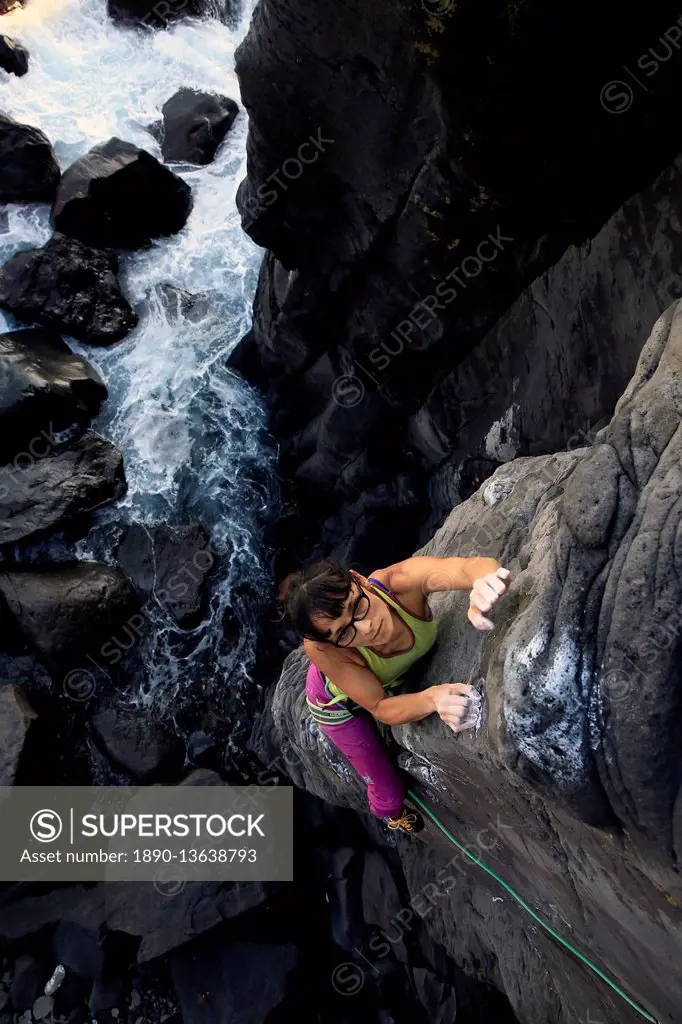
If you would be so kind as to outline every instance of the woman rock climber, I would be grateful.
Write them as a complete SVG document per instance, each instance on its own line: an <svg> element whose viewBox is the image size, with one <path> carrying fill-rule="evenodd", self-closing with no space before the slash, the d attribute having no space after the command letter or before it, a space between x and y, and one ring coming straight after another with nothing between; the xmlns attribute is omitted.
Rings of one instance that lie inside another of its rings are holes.
<svg viewBox="0 0 682 1024"><path fill-rule="evenodd" d="M477 630L491 630L494 624L485 615L507 590L510 573L493 558L415 556L380 570L366 577L329 559L304 568L291 578L285 597L288 613L303 642L311 663L307 674L306 695L311 715L329 739L343 752L367 785L370 810L392 829L414 834L424 826L420 815L404 806L405 786L371 718L390 726L418 721L435 712L456 733L474 727L477 695L472 686L455 682L432 686L420 692L401 695L390 694L405 672L435 644L437 628L428 604L428 593L470 589L468 619Z"/></svg>

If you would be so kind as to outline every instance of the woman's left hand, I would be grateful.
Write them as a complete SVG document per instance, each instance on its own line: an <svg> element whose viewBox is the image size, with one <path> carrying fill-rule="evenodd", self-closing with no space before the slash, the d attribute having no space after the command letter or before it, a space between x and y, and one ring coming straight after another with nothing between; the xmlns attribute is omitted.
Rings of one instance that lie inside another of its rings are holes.
<svg viewBox="0 0 682 1024"><path fill-rule="evenodd" d="M481 631L488 631L494 628L492 621L485 615L507 591L510 580L510 570L500 567L495 571L475 580L470 595L470 606L468 612L468 618L475 628Z"/></svg>

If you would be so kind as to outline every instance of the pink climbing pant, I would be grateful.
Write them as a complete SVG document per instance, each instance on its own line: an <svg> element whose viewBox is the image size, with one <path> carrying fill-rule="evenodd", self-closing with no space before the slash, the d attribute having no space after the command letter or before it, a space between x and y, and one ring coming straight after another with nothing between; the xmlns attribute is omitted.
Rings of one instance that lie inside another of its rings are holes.
<svg viewBox="0 0 682 1024"><path fill-rule="evenodd" d="M370 715L364 711L360 711L349 721L336 725L322 725L318 723L319 727L331 741L345 756L366 783L370 809L373 814L380 818L398 817L403 807L405 787L398 770L387 750ZM306 680L306 694L314 703L325 703L330 699L325 687L324 677L318 668L311 663Z"/></svg>

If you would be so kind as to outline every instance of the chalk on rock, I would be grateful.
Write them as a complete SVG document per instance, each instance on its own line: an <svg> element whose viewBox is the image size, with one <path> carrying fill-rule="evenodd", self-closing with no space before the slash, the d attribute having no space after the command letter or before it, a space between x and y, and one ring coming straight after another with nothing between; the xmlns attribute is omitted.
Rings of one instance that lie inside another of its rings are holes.
<svg viewBox="0 0 682 1024"><path fill-rule="evenodd" d="M509 496L514 486L514 482L509 479L493 477L486 486L483 491L483 500L487 506L492 507Z"/></svg>

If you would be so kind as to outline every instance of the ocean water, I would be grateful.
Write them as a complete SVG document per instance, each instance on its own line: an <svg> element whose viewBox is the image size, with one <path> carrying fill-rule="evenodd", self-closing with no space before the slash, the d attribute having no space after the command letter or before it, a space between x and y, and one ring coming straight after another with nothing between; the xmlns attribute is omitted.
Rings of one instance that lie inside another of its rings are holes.
<svg viewBox="0 0 682 1024"><path fill-rule="evenodd" d="M95 514L92 531L75 547L64 544L62 554L114 562L117 542L131 521L144 525L201 523L219 554L218 567L210 579L208 616L194 629L180 629L159 601L146 606L154 629L134 643L142 670L125 680L130 703L163 714L195 697L234 725L254 695L255 614L270 584L263 552L263 528L278 503L273 446L265 427L265 410L257 394L224 366L231 350L250 325L250 311L262 253L241 230L234 196L245 171L246 114L242 111L213 163L205 167L172 166L193 189L194 207L186 226L177 236L155 242L147 251L121 254L121 279L125 293L141 315L139 325L125 340L105 350L66 340L98 369L108 385L110 396L94 426L122 451L129 490L122 501ZM27 45L32 59L28 75L19 79L0 71L0 108L19 120L41 128L49 136L63 170L94 145L116 136L144 148L160 159L159 147L144 126L160 118L161 105L183 85L206 89L240 100L233 53L247 27L253 3L249 1L235 30L215 20L189 20L157 33L114 26L106 16L106 0L29 0L29 5L3 18L2 31ZM0 236L0 260L45 242L51 234L47 204L8 206L8 231ZM168 311L157 288L170 284L199 297L192 310L178 317ZM0 330L18 326L10 315L0 314ZM91 671L108 673L108 662Z"/></svg>

